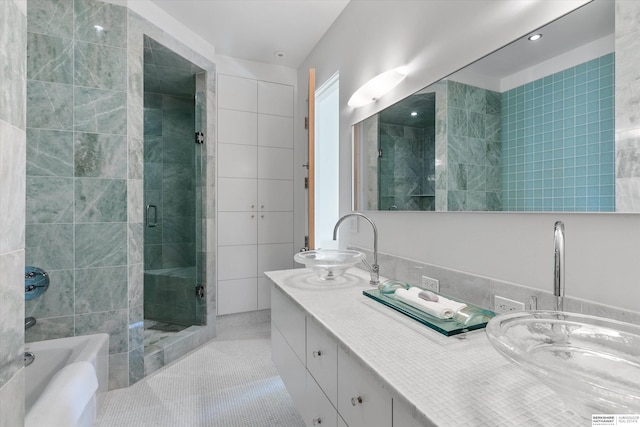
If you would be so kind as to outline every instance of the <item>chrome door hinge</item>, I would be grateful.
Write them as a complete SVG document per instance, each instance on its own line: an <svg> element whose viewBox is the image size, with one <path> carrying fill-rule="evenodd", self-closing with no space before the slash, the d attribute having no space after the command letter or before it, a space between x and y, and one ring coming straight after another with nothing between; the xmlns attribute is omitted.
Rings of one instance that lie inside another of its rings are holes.
<svg viewBox="0 0 640 427"><path fill-rule="evenodd" d="M306 177L304 179L304 188L307 189L309 188L309 179L310 178Z"/></svg>
<svg viewBox="0 0 640 427"><path fill-rule="evenodd" d="M309 130L309 118L307 117L305 117L304 122L305 129Z"/></svg>

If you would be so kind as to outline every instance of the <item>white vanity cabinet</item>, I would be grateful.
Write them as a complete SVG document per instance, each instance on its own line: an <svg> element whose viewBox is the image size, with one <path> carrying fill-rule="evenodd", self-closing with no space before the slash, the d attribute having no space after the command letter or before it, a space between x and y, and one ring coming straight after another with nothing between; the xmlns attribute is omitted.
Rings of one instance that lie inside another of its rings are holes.
<svg viewBox="0 0 640 427"><path fill-rule="evenodd" d="M272 344L273 360L302 418L307 426L357 427L392 427L392 398L381 386L370 372L366 371L354 358L339 347L336 339L329 334L314 319L307 315L273 285L271 291Z"/></svg>
<svg viewBox="0 0 640 427"><path fill-rule="evenodd" d="M340 348L338 354L338 411L350 427L387 427L392 425L392 400L387 391L383 389L373 376L369 373L350 355Z"/></svg>
<svg viewBox="0 0 640 427"><path fill-rule="evenodd" d="M306 330L307 342L306 363L307 369L322 389L331 403L337 407L337 360L337 342L325 332L311 319L307 319Z"/></svg>

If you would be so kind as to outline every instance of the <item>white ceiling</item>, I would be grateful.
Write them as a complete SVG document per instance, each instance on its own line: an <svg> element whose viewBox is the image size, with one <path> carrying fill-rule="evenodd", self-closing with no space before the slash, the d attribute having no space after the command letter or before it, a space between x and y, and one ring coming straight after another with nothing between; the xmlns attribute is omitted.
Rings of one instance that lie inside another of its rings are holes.
<svg viewBox="0 0 640 427"><path fill-rule="evenodd" d="M154 3L214 46L217 54L231 56L260 62L298 68L345 7L349 0L150 0ZM275 57L274 52L282 52L286 54L283 58Z"/></svg>

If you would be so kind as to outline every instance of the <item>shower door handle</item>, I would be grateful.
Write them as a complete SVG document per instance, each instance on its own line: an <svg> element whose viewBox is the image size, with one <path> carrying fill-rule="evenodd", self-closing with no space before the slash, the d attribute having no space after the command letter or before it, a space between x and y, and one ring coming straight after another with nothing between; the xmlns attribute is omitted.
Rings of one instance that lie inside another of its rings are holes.
<svg viewBox="0 0 640 427"><path fill-rule="evenodd" d="M147 227L156 227L157 225L157 206L155 205L147 205L146 208L146 223ZM151 218L151 210L153 210L153 221Z"/></svg>

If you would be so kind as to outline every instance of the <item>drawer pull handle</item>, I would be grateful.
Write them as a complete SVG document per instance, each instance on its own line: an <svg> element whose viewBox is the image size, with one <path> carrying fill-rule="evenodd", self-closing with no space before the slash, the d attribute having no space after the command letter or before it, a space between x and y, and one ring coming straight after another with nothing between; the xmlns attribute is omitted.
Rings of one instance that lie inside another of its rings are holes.
<svg viewBox="0 0 640 427"><path fill-rule="evenodd" d="M322 351L320 350L316 351L315 351L312 353L314 358L316 357L320 357L322 355Z"/></svg>
<svg viewBox="0 0 640 427"><path fill-rule="evenodd" d="M314 425L318 425L322 423L321 418L316 418L312 420L312 424Z"/></svg>
<svg viewBox="0 0 640 427"><path fill-rule="evenodd" d="M357 406L358 404L362 404L363 400L361 396L357 396L359 397L352 397L351 399L351 403L353 406Z"/></svg>

